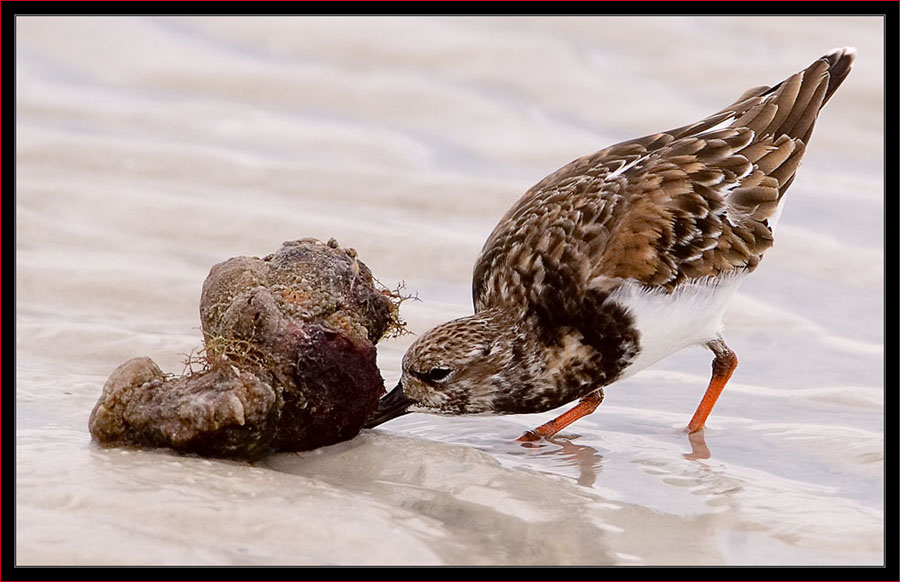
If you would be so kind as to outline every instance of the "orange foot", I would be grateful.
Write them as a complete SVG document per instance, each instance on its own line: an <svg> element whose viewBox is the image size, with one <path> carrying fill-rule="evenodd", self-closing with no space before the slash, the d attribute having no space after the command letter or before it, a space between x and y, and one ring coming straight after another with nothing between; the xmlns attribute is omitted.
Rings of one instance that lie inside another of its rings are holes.
<svg viewBox="0 0 900 582"><path fill-rule="evenodd" d="M576 406L554 419L532 430L526 432L515 440L522 442L532 442L551 437L567 426L579 419L593 412L599 405L603 401L604 395L602 387L584 397L581 400Z"/></svg>

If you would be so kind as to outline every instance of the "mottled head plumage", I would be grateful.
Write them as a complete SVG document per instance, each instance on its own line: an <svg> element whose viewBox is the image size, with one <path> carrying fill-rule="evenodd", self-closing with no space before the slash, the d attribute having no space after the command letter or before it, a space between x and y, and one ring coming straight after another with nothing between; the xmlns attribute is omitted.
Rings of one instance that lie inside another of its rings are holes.
<svg viewBox="0 0 900 582"><path fill-rule="evenodd" d="M404 357L401 383L406 396L416 402L415 408L441 413L454 414L486 412L492 410L491 402L494 391L490 387L490 378L500 383L504 376L513 372L510 345L517 333L499 310L490 310L439 325L417 339L410 347Z"/></svg>

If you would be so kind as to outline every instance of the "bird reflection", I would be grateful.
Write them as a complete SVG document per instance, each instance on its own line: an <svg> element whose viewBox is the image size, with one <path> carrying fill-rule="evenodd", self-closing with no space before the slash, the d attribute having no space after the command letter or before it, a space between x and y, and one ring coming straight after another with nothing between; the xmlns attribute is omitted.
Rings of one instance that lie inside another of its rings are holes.
<svg viewBox="0 0 900 582"><path fill-rule="evenodd" d="M708 459L712 456L705 440L702 428L701 430L688 434L688 438L692 449L690 453L684 453L683 456L686 459L693 460Z"/></svg>
<svg viewBox="0 0 900 582"><path fill-rule="evenodd" d="M539 451L536 456L547 457L561 465L578 468L578 476L575 481L580 485L590 487L596 482L597 473L601 471L602 456L596 448L586 445L577 444L573 442L579 435L559 435L536 442L520 442L522 448L531 449L547 449Z"/></svg>
<svg viewBox="0 0 900 582"><path fill-rule="evenodd" d="M536 456L547 457L564 466L579 468L578 484L588 487L593 485L600 470L603 457L596 448L574 442L580 435L558 435L548 439L532 442L519 442L520 447L526 449L537 449ZM686 460L703 460L711 458L711 452L706 443L703 430L688 434L691 451L682 455Z"/></svg>

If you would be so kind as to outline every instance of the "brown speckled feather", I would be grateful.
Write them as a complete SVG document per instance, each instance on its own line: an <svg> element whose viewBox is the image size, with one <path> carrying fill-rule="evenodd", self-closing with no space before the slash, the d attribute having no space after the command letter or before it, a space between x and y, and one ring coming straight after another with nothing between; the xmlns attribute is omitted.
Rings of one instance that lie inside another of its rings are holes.
<svg viewBox="0 0 900 582"><path fill-rule="evenodd" d="M750 89L734 104L695 124L618 144L575 160L536 184L511 208L488 239L474 268L473 289L476 311L501 305L534 305L544 299L537 296L544 278L554 278L571 289L588 289L588 282L634 280L645 286L670 292L681 282L743 270L752 271L774 242L770 222L801 161L818 113L849 72L854 53L837 50L775 86Z"/></svg>
<svg viewBox="0 0 900 582"><path fill-rule="evenodd" d="M405 353L399 385L385 399L370 427L412 410L448 414L514 414L549 410L581 397L574 409L526 434L527 440L549 437L598 406L606 385L639 371L690 345L706 345L714 354L711 382L687 428L700 430L738 361L721 336L721 318L744 273L754 270L771 244L781 201L796 173L819 111L851 69L855 49L837 49L774 87L758 87L745 92L735 103L695 124L621 143L573 161L534 186L509 210L489 237L474 267L473 286L475 313L437 326L420 336Z"/></svg>

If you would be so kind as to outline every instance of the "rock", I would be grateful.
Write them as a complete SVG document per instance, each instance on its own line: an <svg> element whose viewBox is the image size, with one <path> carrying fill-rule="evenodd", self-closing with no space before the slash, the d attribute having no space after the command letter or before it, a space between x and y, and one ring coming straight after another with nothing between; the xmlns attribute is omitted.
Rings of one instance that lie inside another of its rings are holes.
<svg viewBox="0 0 900 582"><path fill-rule="evenodd" d="M376 362L375 343L388 332L400 330L397 295L378 288L372 274L351 249L342 249L333 239L327 243L307 239L285 243L277 252L264 258L237 257L215 265L204 283L199 306L205 345L201 371L169 380L149 358L134 358L116 369L108 380L89 421L92 436L101 443L165 446L206 455L256 457L268 451L306 450L353 438L376 406L385 389Z"/></svg>
<svg viewBox="0 0 900 582"><path fill-rule="evenodd" d="M176 450L218 456L256 457L265 452L277 428L280 398L275 389L254 376L224 362L218 362L205 371L169 381L150 358L143 357L130 360L118 367L106 382L101 398L92 412L89 423L93 437L102 443L133 444L170 447Z"/></svg>
<svg viewBox="0 0 900 582"><path fill-rule="evenodd" d="M251 257L236 257L214 266L203 287L200 306L202 328L206 337L228 335L222 330L240 324L235 313L228 314L228 310L241 309L241 300L250 301L252 295L264 292L271 296L280 315L295 320L325 322L331 327L345 331L351 335L366 338L374 344L397 322L396 309L389 296L376 288L371 271L357 259L355 250L341 248L333 239L326 244L313 239L285 242L277 252L262 259ZM256 300L268 303L268 298Z"/></svg>

